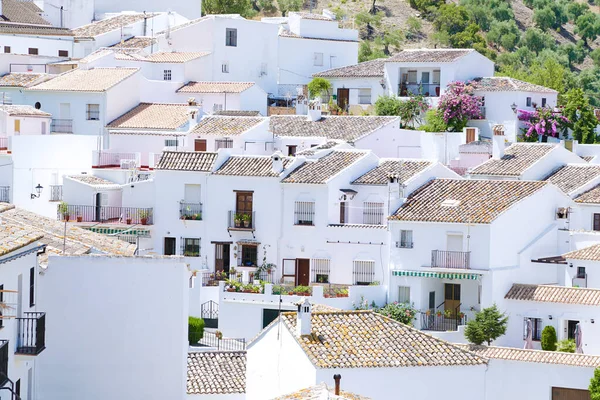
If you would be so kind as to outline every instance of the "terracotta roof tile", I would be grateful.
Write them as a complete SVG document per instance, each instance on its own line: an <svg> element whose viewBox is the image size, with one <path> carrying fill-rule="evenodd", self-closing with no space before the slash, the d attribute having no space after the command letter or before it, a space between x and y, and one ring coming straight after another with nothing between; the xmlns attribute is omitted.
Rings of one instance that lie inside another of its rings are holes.
<svg viewBox="0 0 600 400"><path fill-rule="evenodd" d="M600 204L600 185L598 185L587 191L576 197L575 197L574 201L578 203L599 204Z"/></svg>
<svg viewBox="0 0 600 400"><path fill-rule="evenodd" d="M192 352L188 353L187 362L187 393L191 395L223 395L241 393L245 393L246 379L246 352L242 351L204 351L200 352Z"/></svg>
<svg viewBox="0 0 600 400"><path fill-rule="evenodd" d="M241 116L237 117L221 116L206 116L199 121L198 125L193 128L191 134L204 135L235 136L241 134L263 122L267 119L263 117L251 117Z"/></svg>
<svg viewBox="0 0 600 400"><path fill-rule="evenodd" d="M5 112L11 116L19 116L40 117L44 117L48 118L52 116L51 114L37 109L32 106L24 105L0 105L0 110Z"/></svg>
<svg viewBox="0 0 600 400"><path fill-rule="evenodd" d="M380 161L379 165L354 181L353 184L372 185L388 185L390 177L394 177L399 178L400 182L405 182L427 168L434 164L432 161L420 160L385 159Z"/></svg>
<svg viewBox="0 0 600 400"><path fill-rule="evenodd" d="M469 174L474 175L513 176L519 176L523 173L536 162L544 157L558 145L551 144L529 143L515 143L505 149L504 156L499 159L491 159L473 169Z"/></svg>
<svg viewBox="0 0 600 400"><path fill-rule="evenodd" d="M376 130L393 123L398 123L398 117L380 116L325 116L317 121L311 121L305 116L270 116L270 129L276 136L285 137L324 137L328 139L337 139L352 142L371 133Z"/></svg>
<svg viewBox="0 0 600 400"><path fill-rule="evenodd" d="M67 177L69 178L89 185L96 186L118 186L118 184L114 182L104 179L93 175L89 175L73 175Z"/></svg>
<svg viewBox="0 0 600 400"><path fill-rule="evenodd" d="M378 59L362 62L355 65L351 65L338 68L331 69L314 74L312 76L319 77L334 78L349 77L353 78L360 77L374 77L383 78L384 72L385 59Z"/></svg>
<svg viewBox="0 0 600 400"><path fill-rule="evenodd" d="M299 391L278 397L271 400L321 400L325 399L330 400L370 400L370 398L358 395L341 390L339 395L335 395L334 390L327 387L325 383L322 384L303 389Z"/></svg>
<svg viewBox="0 0 600 400"><path fill-rule="evenodd" d="M48 25L23 25L4 23L0 23L0 34L28 35L47 36L73 36L71 29L59 28Z"/></svg>
<svg viewBox="0 0 600 400"><path fill-rule="evenodd" d="M489 92L506 92L521 91L526 92L549 93L558 93L557 91L543 86L534 84L509 77L486 77L482 78L477 78L470 83L474 90Z"/></svg>
<svg viewBox="0 0 600 400"><path fill-rule="evenodd" d="M320 40L338 42L358 42L358 40L352 39L339 39L324 37L316 37L302 36L292 32L286 29L281 28L278 33L279 37L299 39L316 40Z"/></svg>
<svg viewBox="0 0 600 400"><path fill-rule="evenodd" d="M322 150L327 150L335 147L341 145L339 144L345 143L344 141L336 140L331 140L322 144L308 148L296 153L296 155L312 156L316 154L318 152Z"/></svg>
<svg viewBox="0 0 600 400"><path fill-rule="evenodd" d="M76 69L59 75L52 79L29 88L28 90L45 91L65 91L88 92L103 92L118 84L138 72L139 68L92 68L94 69L84 70Z"/></svg>
<svg viewBox="0 0 600 400"><path fill-rule="evenodd" d="M163 152L159 162L155 169L160 170L173 170L188 171L211 172L217 157L217 153L207 152L170 152Z"/></svg>
<svg viewBox="0 0 600 400"><path fill-rule="evenodd" d="M72 31L76 38L92 38L113 31L121 29L124 26L130 25L143 20L146 16L149 20L157 14L145 13L136 13L134 14L122 14L81 26Z"/></svg>
<svg viewBox="0 0 600 400"><path fill-rule="evenodd" d="M298 16L302 19L314 20L329 21L333 21L335 20L325 15L315 13L303 12L289 12L290 16L294 15Z"/></svg>
<svg viewBox="0 0 600 400"><path fill-rule="evenodd" d="M217 175L242 176L269 177L277 177L281 175L273 170L273 162L271 156L239 156L235 155L228 158L222 166L213 173ZM292 162L292 158L283 158L283 165L284 171Z"/></svg>
<svg viewBox="0 0 600 400"><path fill-rule="evenodd" d="M0 87L28 87L34 84L38 81L47 76L46 74L22 73L8 73L1 76L0 79Z"/></svg>
<svg viewBox="0 0 600 400"><path fill-rule="evenodd" d="M311 313L311 335L296 337L296 313L282 313L282 320L316 368L397 368L406 367L475 365L486 364L485 360L457 346L431 336L372 311L342 311L326 313Z"/></svg>
<svg viewBox="0 0 600 400"><path fill-rule="evenodd" d="M236 110L221 110L213 113L213 115L218 116L244 117L257 117L261 116L260 112L258 111Z"/></svg>
<svg viewBox="0 0 600 400"><path fill-rule="evenodd" d="M600 289L557 286L545 285L517 284L513 284L511 288L505 296L505 299L514 300L542 302L569 304L576 304L594 306L600 305Z"/></svg>
<svg viewBox="0 0 600 400"><path fill-rule="evenodd" d="M159 53L154 53L146 57L145 61L156 63L185 63L206 56L210 54L210 52L157 52Z"/></svg>
<svg viewBox="0 0 600 400"><path fill-rule="evenodd" d="M29 2L16 0L1 0L2 5L1 9L2 15L2 19L13 23L17 23L39 25L50 25L52 24L39 15L42 11L33 2Z"/></svg>
<svg viewBox="0 0 600 400"><path fill-rule="evenodd" d="M123 43L119 42L109 47L116 49L144 49L151 46L157 42L155 38L143 36L137 36L126 39Z"/></svg>
<svg viewBox="0 0 600 400"><path fill-rule="evenodd" d="M470 49L405 49L396 54L388 59L386 62L405 62L409 63L414 62L453 62L476 50Z"/></svg>
<svg viewBox="0 0 600 400"><path fill-rule="evenodd" d="M288 175L282 182L287 183L318 184L325 184L330 179L366 155L368 152L360 151L332 151L331 153L316 160L309 160Z"/></svg>
<svg viewBox="0 0 600 400"><path fill-rule="evenodd" d="M533 194L545 186L546 182L520 181L507 180L503 181L481 180L435 179L419 188L411 194L407 200L390 219L404 221L471 223L489 224L501 214L518 202Z"/></svg>
<svg viewBox="0 0 600 400"><path fill-rule="evenodd" d="M187 124L189 119L189 106L185 104L140 103L140 104L107 125L108 128L119 129L146 129L169 130L176 130Z"/></svg>
<svg viewBox="0 0 600 400"><path fill-rule="evenodd" d="M31 244L43 238L43 235L37 230L3 221L0 225L0 257Z"/></svg>
<svg viewBox="0 0 600 400"><path fill-rule="evenodd" d="M588 162L592 161L596 156L592 156L594 155L590 156L582 156L581 158Z"/></svg>
<svg viewBox="0 0 600 400"><path fill-rule="evenodd" d="M586 164L573 164L569 165L566 165L560 168L544 179L556 185L564 192L568 194L588 183L598 177L600 177L600 165Z"/></svg>
<svg viewBox="0 0 600 400"><path fill-rule="evenodd" d="M592 355L551 351L536 350L512 348L489 346L465 345L458 345L482 357L489 359L502 359L506 360L550 364L557 364L581 367L600 367L600 356Z"/></svg>
<svg viewBox="0 0 600 400"><path fill-rule="evenodd" d="M600 261L600 244L596 244L587 247L569 252L563 255L563 258L568 259L582 260L595 261Z"/></svg>
<svg viewBox="0 0 600 400"><path fill-rule="evenodd" d="M491 141L487 140L479 140L464 144L459 146L459 153L464 154L487 154L492 155L492 145Z"/></svg>
<svg viewBox="0 0 600 400"><path fill-rule="evenodd" d="M190 82L177 90L177 93L240 93L254 86L255 82Z"/></svg>

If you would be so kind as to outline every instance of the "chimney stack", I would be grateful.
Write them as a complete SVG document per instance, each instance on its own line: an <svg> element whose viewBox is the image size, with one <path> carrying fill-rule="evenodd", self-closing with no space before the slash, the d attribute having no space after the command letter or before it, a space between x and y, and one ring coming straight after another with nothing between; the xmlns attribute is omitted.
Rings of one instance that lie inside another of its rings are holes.
<svg viewBox="0 0 600 400"><path fill-rule="evenodd" d="M272 168L273 172L277 174L281 174L283 171L283 154L278 151L271 156L272 160Z"/></svg>
<svg viewBox="0 0 600 400"><path fill-rule="evenodd" d="M337 396L341 395L340 394L340 387L341 375L339 374L335 374L333 377L333 378L335 382L335 389L334 394Z"/></svg>
<svg viewBox="0 0 600 400"><path fill-rule="evenodd" d="M308 109L308 116L309 120L314 122L322 119L322 109L320 100L316 99L318 100L313 100L309 102Z"/></svg>
<svg viewBox="0 0 600 400"><path fill-rule="evenodd" d="M200 115L200 111L201 107L199 107L194 97L189 97L187 103L188 101L188 112L189 128L190 132L198 123L198 122Z"/></svg>
<svg viewBox="0 0 600 400"><path fill-rule="evenodd" d="M500 159L504 156L505 144L504 127L501 125L496 125L493 127L492 148L492 159Z"/></svg>
<svg viewBox="0 0 600 400"><path fill-rule="evenodd" d="M310 335L312 330L311 327L311 313L312 307L307 297L297 303L297 307L298 305L296 328L296 333L298 337Z"/></svg>

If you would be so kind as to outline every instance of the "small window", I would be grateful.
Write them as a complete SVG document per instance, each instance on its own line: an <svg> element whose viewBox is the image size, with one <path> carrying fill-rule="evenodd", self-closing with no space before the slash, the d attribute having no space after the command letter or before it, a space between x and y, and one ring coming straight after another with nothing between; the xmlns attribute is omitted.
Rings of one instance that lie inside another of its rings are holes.
<svg viewBox="0 0 600 400"><path fill-rule="evenodd" d="M235 47L237 46L237 29L233 28L226 28L226 46Z"/></svg>
<svg viewBox="0 0 600 400"><path fill-rule="evenodd" d="M221 148L233 148L233 140L229 138L222 138L220 139L216 139L215 142L215 150L217 150Z"/></svg>
<svg viewBox="0 0 600 400"><path fill-rule="evenodd" d="M178 140L176 139L165 139L165 147L177 147L178 145Z"/></svg>
<svg viewBox="0 0 600 400"><path fill-rule="evenodd" d="M28 54L31 55L38 55L38 48L29 48L28 50Z"/></svg>
<svg viewBox="0 0 600 400"><path fill-rule="evenodd" d="M531 97L527 97L526 100L526 105L527 107L531 107L532 105L532 99Z"/></svg>
<svg viewBox="0 0 600 400"><path fill-rule="evenodd" d="M433 84L439 84L440 82L440 70L434 70L433 73Z"/></svg>
<svg viewBox="0 0 600 400"><path fill-rule="evenodd" d="M354 285L369 285L374 282L375 272L375 262L366 260L353 260L353 277Z"/></svg>
<svg viewBox="0 0 600 400"><path fill-rule="evenodd" d="M323 66L323 53L317 52L315 52L313 57L314 61L314 66Z"/></svg>
<svg viewBox="0 0 600 400"><path fill-rule="evenodd" d="M171 81L172 77L172 71L170 70L164 70L163 73L163 80L167 81Z"/></svg>
<svg viewBox="0 0 600 400"><path fill-rule="evenodd" d="M287 146L288 150L288 156L295 156L297 150L297 146L295 145L289 145Z"/></svg>
<svg viewBox="0 0 600 400"><path fill-rule="evenodd" d="M32 308L35 304L35 267L31 267L30 269L29 280L29 304Z"/></svg>
<svg viewBox="0 0 600 400"><path fill-rule="evenodd" d="M222 65L222 73L229 73L229 66L228 62L223 62Z"/></svg>
<svg viewBox="0 0 600 400"><path fill-rule="evenodd" d="M99 120L100 114L99 116L100 111L100 107L99 104L87 104L86 109L86 119L89 120Z"/></svg>
<svg viewBox="0 0 600 400"><path fill-rule="evenodd" d="M371 91L370 87L365 89L359 89L358 97L359 101L359 104L371 104Z"/></svg>
<svg viewBox="0 0 600 400"><path fill-rule="evenodd" d="M380 202L363 202L363 224L370 225L384 225L384 203Z"/></svg>
<svg viewBox="0 0 600 400"><path fill-rule="evenodd" d="M400 233L400 240L397 247L400 248L413 248L412 231L413 230L401 230Z"/></svg>
<svg viewBox="0 0 600 400"><path fill-rule="evenodd" d="M593 230L596 231L600 231L600 214L598 213L594 213L593 216Z"/></svg>
<svg viewBox="0 0 600 400"><path fill-rule="evenodd" d="M296 201L294 208L294 225L305 225L310 226L314 225L315 202L309 201Z"/></svg>
<svg viewBox="0 0 600 400"><path fill-rule="evenodd" d="M4 46L4 53L11 53L11 47L9 46Z"/></svg>
<svg viewBox="0 0 600 400"><path fill-rule="evenodd" d="M187 257L199 257L200 255L200 239L198 238L184 238L183 241L183 255Z"/></svg>
<svg viewBox="0 0 600 400"><path fill-rule="evenodd" d="M242 248L242 266L256 266L257 264L257 246L253 246L243 245Z"/></svg>
<svg viewBox="0 0 600 400"><path fill-rule="evenodd" d="M547 101L547 99L546 98L542 98L541 105L542 107L546 107Z"/></svg>
<svg viewBox="0 0 600 400"><path fill-rule="evenodd" d="M311 271L311 277L313 283L329 283L329 279L331 263L331 259L310 259Z"/></svg>
<svg viewBox="0 0 600 400"><path fill-rule="evenodd" d="M36 102L34 106L36 110L37 108L38 110L41 109L41 104L40 102Z"/></svg>
<svg viewBox="0 0 600 400"><path fill-rule="evenodd" d="M58 52L58 56L61 57L67 57L69 56L69 52L66 50L59 50Z"/></svg>
<svg viewBox="0 0 600 400"><path fill-rule="evenodd" d="M577 267L577 278L580 279L585 279L586 277L586 271L585 267Z"/></svg>
<svg viewBox="0 0 600 400"><path fill-rule="evenodd" d="M540 341L541 339L542 325L542 319L540 318L530 318L526 317L525 319L524 317L523 331L523 335L524 341L527 337L527 320L531 320L532 328L532 340L536 341Z"/></svg>
<svg viewBox="0 0 600 400"><path fill-rule="evenodd" d="M163 254L166 255L176 255L176 239L172 237L165 237L164 240L164 249Z"/></svg>
<svg viewBox="0 0 600 400"><path fill-rule="evenodd" d="M215 112L222 111L223 109L223 104L219 104L215 103L214 105L213 103L213 112Z"/></svg>
<svg viewBox="0 0 600 400"><path fill-rule="evenodd" d="M402 303L409 304L410 302L410 287L406 286L399 286L398 289L398 303Z"/></svg>

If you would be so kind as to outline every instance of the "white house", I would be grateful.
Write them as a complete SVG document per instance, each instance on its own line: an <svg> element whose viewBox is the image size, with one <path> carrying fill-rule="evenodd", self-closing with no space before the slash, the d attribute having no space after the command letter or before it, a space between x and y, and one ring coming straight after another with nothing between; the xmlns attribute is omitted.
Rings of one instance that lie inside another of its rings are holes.
<svg viewBox="0 0 600 400"><path fill-rule="evenodd" d="M17 73L9 73L11 72L3 74L0 78L0 95L1 103L5 105L16 104L24 104L24 98L23 89L44 81L51 78L48 74L42 73L25 72Z"/></svg>
<svg viewBox="0 0 600 400"><path fill-rule="evenodd" d="M201 104L206 112L232 111L256 111L265 117L267 114L267 93L258 85L253 82L230 82L226 81L220 82L196 82L192 81L179 88L176 92L179 98L184 101L192 95Z"/></svg>
<svg viewBox="0 0 600 400"><path fill-rule="evenodd" d="M261 116L227 116L216 115L212 116L206 116L200 120L198 124L190 130L185 148L189 151L217 151L223 149L231 148L240 153L248 154L261 155L272 154L274 146L273 136L269 131L269 119Z"/></svg>
<svg viewBox="0 0 600 400"><path fill-rule="evenodd" d="M7 105L2 105L0 108L0 139L0 148L8 148L8 138L12 136L23 135L46 135L50 134L51 114L35 108L31 106Z"/></svg>

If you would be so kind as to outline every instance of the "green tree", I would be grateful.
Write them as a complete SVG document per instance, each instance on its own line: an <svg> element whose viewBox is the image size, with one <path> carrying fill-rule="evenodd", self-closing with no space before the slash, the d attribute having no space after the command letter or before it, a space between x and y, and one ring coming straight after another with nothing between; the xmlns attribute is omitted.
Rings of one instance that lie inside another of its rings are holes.
<svg viewBox="0 0 600 400"><path fill-rule="evenodd" d="M383 15L381 12L374 14L366 11L362 11L355 15L355 23L358 29L366 31L364 37L368 39L372 39L375 29L373 28L381 26L381 23Z"/></svg>
<svg viewBox="0 0 600 400"><path fill-rule="evenodd" d="M556 24L556 18L554 13L550 7L545 7L534 11L533 20L536 26L542 30L542 31L546 31L551 28Z"/></svg>
<svg viewBox="0 0 600 400"><path fill-rule="evenodd" d="M330 81L324 78L320 77L315 77L309 82L307 86L309 91L310 97L314 99L315 98L321 97L326 94L328 94L332 87Z"/></svg>
<svg viewBox="0 0 600 400"><path fill-rule="evenodd" d="M282 16L286 16L288 12L293 11L298 11L302 8L302 4L303 4L302 0L277 0L277 3Z"/></svg>
<svg viewBox="0 0 600 400"><path fill-rule="evenodd" d="M557 336L556 331L554 327L549 325L543 329L541 337L541 346L543 350L550 351L555 351L557 343Z"/></svg>
<svg viewBox="0 0 600 400"><path fill-rule="evenodd" d="M469 342L479 345L485 342L489 346L492 341L505 334L507 327L508 318L505 314L500 312L495 304L493 306L486 308L475 314L475 319L469 321L465 330L465 336Z"/></svg>
<svg viewBox="0 0 600 400"><path fill-rule="evenodd" d="M513 21L503 21L497 23L493 25L489 31L486 36L488 43L502 46L505 50L511 51L515 48L519 40L520 36L520 32L515 22Z"/></svg>
<svg viewBox="0 0 600 400"><path fill-rule="evenodd" d="M478 44L482 48L486 48L486 42L482 35L479 34L479 27L475 23L471 24L463 31L453 35L451 35L450 40L452 47L457 48L476 48L479 52Z"/></svg>
<svg viewBox="0 0 600 400"><path fill-rule="evenodd" d="M427 111L425 117L425 124L418 128L427 132L444 132L448 130L448 126L444 120L442 112L438 109L432 109Z"/></svg>
<svg viewBox="0 0 600 400"><path fill-rule="evenodd" d="M255 10L270 14L274 13L278 10L277 9L274 3L274 0L255 0L254 7Z"/></svg>
<svg viewBox="0 0 600 400"><path fill-rule="evenodd" d="M378 97L374 105L374 110L376 115L385 116L398 116L400 113L401 100L394 96L389 96L386 95Z"/></svg>
<svg viewBox="0 0 600 400"><path fill-rule="evenodd" d="M556 351L561 352L571 353L575 353L576 349L576 344L574 340L572 339L565 339L560 341L559 341L557 345Z"/></svg>
<svg viewBox="0 0 600 400"><path fill-rule="evenodd" d="M589 10L589 9L588 5L584 3L579 3L574 1L569 3L567 7L567 12L568 16L572 21L576 21L578 17L582 15Z"/></svg>
<svg viewBox="0 0 600 400"><path fill-rule="evenodd" d="M594 376L591 378L589 387L588 389L590 393L590 396L591 400L600 400L600 367L597 367L594 372Z"/></svg>
<svg viewBox="0 0 600 400"><path fill-rule="evenodd" d="M573 130L573 138L577 140L581 143L591 144L596 142L596 138L595 129L598 123L594 113L594 109L589 103L588 99L582 88L575 88L568 91L565 97L565 102L563 114L569 121L568 127Z"/></svg>
<svg viewBox="0 0 600 400"><path fill-rule="evenodd" d="M392 30L386 29L380 37L376 38L374 42L376 46L380 47L383 52L384 56L390 56L392 47L395 50L399 50L402 43L404 39L404 36L401 30Z"/></svg>
<svg viewBox="0 0 600 400"><path fill-rule="evenodd" d="M378 313L395 320L406 325L412 326L417 312L411 305L395 302L394 303L390 303L381 308L374 310Z"/></svg>
<svg viewBox="0 0 600 400"><path fill-rule="evenodd" d="M385 57L383 50L378 47L374 46L373 42L365 40L360 42L358 54L358 58L359 62L362 62Z"/></svg>
<svg viewBox="0 0 600 400"><path fill-rule="evenodd" d="M412 39L418 37L421 33L422 26L422 22L417 18L413 16L409 16L406 22L407 28L407 36Z"/></svg>
<svg viewBox="0 0 600 400"><path fill-rule="evenodd" d="M522 37L521 42L521 46L525 46L537 54L538 53L545 49L553 49L555 46L555 42L553 38L549 35L537 28L529 28Z"/></svg>
<svg viewBox="0 0 600 400"><path fill-rule="evenodd" d="M597 67L600 66L600 48L596 48L591 52L589 54L590 57L594 62Z"/></svg>
<svg viewBox="0 0 600 400"><path fill-rule="evenodd" d="M253 15L254 11L252 4L250 0L203 0L202 4L203 14L239 14L244 17Z"/></svg>
<svg viewBox="0 0 600 400"><path fill-rule="evenodd" d="M575 31L584 41L587 45L588 40L593 40L597 37L600 32L600 24L597 15L591 12L587 12L577 18Z"/></svg>
<svg viewBox="0 0 600 400"><path fill-rule="evenodd" d="M433 23L435 28L439 31L446 32L450 35L456 34L465 30L469 24L469 14L465 8L452 3L450 4L444 4L440 7Z"/></svg>

